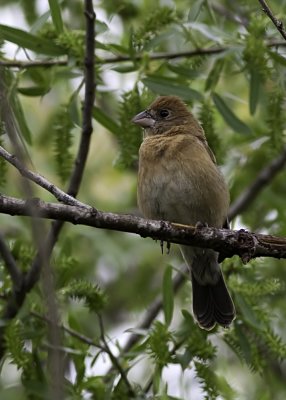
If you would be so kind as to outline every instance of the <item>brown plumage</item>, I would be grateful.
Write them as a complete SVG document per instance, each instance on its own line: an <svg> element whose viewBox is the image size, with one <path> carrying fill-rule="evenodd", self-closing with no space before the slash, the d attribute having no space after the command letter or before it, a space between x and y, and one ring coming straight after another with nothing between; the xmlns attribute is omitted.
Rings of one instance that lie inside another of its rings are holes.
<svg viewBox="0 0 286 400"><path fill-rule="evenodd" d="M138 198L138 206L146 218L166 220L183 224L194 225L199 222L215 227L222 227L227 217L229 202L229 194L224 179L216 165L215 157L209 147L202 128L183 102L176 96L163 96L156 99L147 110L140 113L133 118L133 122L144 128L144 139L139 151ZM193 308L194 314L200 326L206 329L211 329L217 323L225 327L229 326L235 316L234 306L224 281L218 262L218 253L209 249L203 249L186 246L180 246L184 258L190 269L193 289Z"/></svg>

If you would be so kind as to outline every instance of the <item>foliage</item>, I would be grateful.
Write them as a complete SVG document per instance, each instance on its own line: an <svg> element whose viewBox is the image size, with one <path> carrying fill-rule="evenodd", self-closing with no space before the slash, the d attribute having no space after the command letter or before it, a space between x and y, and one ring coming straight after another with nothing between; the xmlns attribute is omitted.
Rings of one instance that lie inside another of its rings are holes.
<svg viewBox="0 0 286 400"><path fill-rule="evenodd" d="M64 398L75 399L89 398L109 400L142 399L285 399L286 321L285 297L286 261L271 259L255 260L243 267L239 258L226 259L222 265L237 309L237 317L230 329L215 328L209 332L200 330L192 317L189 283L179 292L172 287L172 277L181 262L173 245L170 256L161 255L158 244L126 234L83 227L66 225L51 255L53 291L44 290L46 283L44 278L30 290L22 307L12 321L6 318L6 306L17 309L17 302L10 304L9 299L15 288L4 262L0 259L1 307L0 333L6 328L1 340L6 346L6 357L1 365L0 398L43 399L49 397L53 374L50 365L56 347L51 345L51 316L48 309L47 292L57 302L60 334L59 352L64 355L65 375L63 382ZM232 200L236 199L256 178L259 173L285 146L285 43L256 0L238 2L195 0L190 3L180 0L164 2L147 0L106 1L96 2L96 97L93 113L94 130L79 200L106 210L136 213L136 171L142 132L130 120L149 105L157 95L175 94L181 97L200 121L212 148L229 184ZM81 134L85 61L85 29L84 2L79 0L41 2L37 0L2 0L0 7L0 116L0 145L15 153L6 126L13 129L33 161L31 167L56 185L68 183L74 166ZM285 190L285 170L252 200L234 222L234 226L286 237ZM28 274L37 254L38 246L51 243L45 233L51 224L0 214L1 231L22 274ZM5 194L26 199L27 195L23 181L8 163L0 157L0 188ZM284 20L286 1L273 0L268 2L275 15ZM157 295L162 296L162 315L148 319L145 313L155 308ZM34 186L31 196L50 199L50 195ZM124 345L127 335L132 335L134 345L126 351ZM138 329L134 328L143 317L145 323ZM15 59L25 62L16 68ZM16 368L11 374L10 364Z"/></svg>
<svg viewBox="0 0 286 400"><path fill-rule="evenodd" d="M73 160L73 156L71 152L72 140L72 133L73 123L67 106L62 106L60 110L56 114L53 126L54 135L55 139L54 138L55 157L57 174L61 178L62 182L66 181L70 175Z"/></svg>

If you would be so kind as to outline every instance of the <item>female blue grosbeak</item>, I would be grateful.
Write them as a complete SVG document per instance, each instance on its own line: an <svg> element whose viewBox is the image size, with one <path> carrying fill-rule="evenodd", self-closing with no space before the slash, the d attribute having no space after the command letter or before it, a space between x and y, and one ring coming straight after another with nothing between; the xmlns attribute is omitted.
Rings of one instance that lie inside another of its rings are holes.
<svg viewBox="0 0 286 400"><path fill-rule="evenodd" d="M229 194L223 177L218 169L214 155L208 145L203 129L179 97L172 96L163 96L157 98L148 109L135 116L132 121L144 128L144 139L139 151L138 198L138 204L141 211L146 218L172 221L177 223L193 225L199 222L220 228L225 225L229 204ZM216 322L224 327L228 327L236 315L233 303L225 284L218 260L218 253L210 249L204 249L187 246L180 246L184 258L191 272L193 299L193 311L196 319L201 327L208 330L213 328Z"/></svg>

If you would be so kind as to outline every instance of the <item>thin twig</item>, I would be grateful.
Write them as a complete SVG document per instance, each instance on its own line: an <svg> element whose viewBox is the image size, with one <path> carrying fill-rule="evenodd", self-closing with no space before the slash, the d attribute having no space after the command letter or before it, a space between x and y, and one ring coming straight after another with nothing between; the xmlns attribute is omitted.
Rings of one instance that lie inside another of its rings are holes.
<svg viewBox="0 0 286 400"><path fill-rule="evenodd" d="M103 321L101 315L98 314L98 316L100 332L101 339L103 343L106 352L109 356L113 366L117 369L128 390L131 397L135 397L135 394L131 385L124 370L119 362L117 357L115 357L110 348L106 340Z"/></svg>
<svg viewBox="0 0 286 400"><path fill-rule="evenodd" d="M220 4L213 3L212 5L211 3L211 8L217 13L221 16L222 16L228 21L233 21L237 23L246 27L248 26L249 22L249 18L248 18L244 15L235 14L235 13L230 10L230 7L227 8ZM237 8L236 11L238 11Z"/></svg>
<svg viewBox="0 0 286 400"><path fill-rule="evenodd" d="M68 64L68 60L53 60L55 59L48 60L43 60L26 61L22 60L0 60L0 66L11 68L25 69L32 68L36 68L40 67L49 68L57 66L67 66Z"/></svg>
<svg viewBox="0 0 286 400"><path fill-rule="evenodd" d="M140 323L136 326L136 330L148 329L153 321L158 315L162 308L163 300L160 294L152 303L148 309L145 313ZM186 281L186 277L188 273L188 269L185 263L182 267L181 271L177 272L172 281L172 284L174 293L177 293L182 286L185 281ZM136 333L132 333L123 348L121 353L126 353L137 343L141 336Z"/></svg>
<svg viewBox="0 0 286 400"><path fill-rule="evenodd" d="M88 345L100 349L101 351L105 351L104 347L98 343L94 342L93 340L86 336L70 328L69 328L62 324L61 323L58 327L67 333L71 336ZM44 321L47 323L51 322L49 318L34 311L31 311L30 314L35 317Z"/></svg>
<svg viewBox="0 0 286 400"><path fill-rule="evenodd" d="M0 232L0 253L3 260L5 264L5 266L10 276L13 283L14 289L16 291L21 288L22 282L22 274L18 267L14 258L10 250L7 246L5 242L5 240L2 234Z"/></svg>
<svg viewBox="0 0 286 400"><path fill-rule="evenodd" d="M236 216L245 210L249 205L268 184L273 180L277 173L281 171L285 167L286 163L286 145L282 152L278 157L274 159L266 166L259 173L255 180L248 186L246 190L242 192L238 198L234 201L230 208L229 213L229 220L231 220Z"/></svg>
<svg viewBox="0 0 286 400"><path fill-rule="evenodd" d="M29 170L16 156L11 154L0 145L0 156L2 157L19 171L21 175L27 178L41 187L45 189L53 195L56 199L65 204L72 205L80 207L86 207L86 205L77 200L73 197L69 195L47 180L47 179L40 175L36 173Z"/></svg>
<svg viewBox="0 0 286 400"><path fill-rule="evenodd" d="M286 40L286 32L284 28L283 23L282 21L277 19L272 12L267 3L265 0L258 0L262 7L262 9L265 13L271 20L283 38Z"/></svg>
<svg viewBox="0 0 286 400"><path fill-rule="evenodd" d="M148 54L149 61L164 60L169 60L181 58L189 58L199 56L210 56L228 51L229 51L233 48L230 46L226 46L222 47L198 48L197 49L184 51L180 52L172 52L158 53ZM68 66L68 60L48 60L34 61L12 60L0 60L0 66L9 68L28 69L26 68L43 67L50 68L54 66ZM117 63L132 61L134 60L139 61L146 57L146 53L142 54L138 54L133 57L126 55L121 55L109 57L104 57L96 59L97 64L103 65ZM285 41L274 40L270 40L265 44L269 47L275 47L286 46Z"/></svg>

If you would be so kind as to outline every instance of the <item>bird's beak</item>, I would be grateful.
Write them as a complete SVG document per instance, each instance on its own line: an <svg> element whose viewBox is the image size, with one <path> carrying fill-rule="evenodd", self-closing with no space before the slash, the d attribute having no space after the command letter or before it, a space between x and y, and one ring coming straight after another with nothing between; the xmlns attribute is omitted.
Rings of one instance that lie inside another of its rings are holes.
<svg viewBox="0 0 286 400"><path fill-rule="evenodd" d="M132 120L132 122L144 128L149 128L154 126L155 122L155 120L150 113L146 110L142 112L141 112L135 116Z"/></svg>

